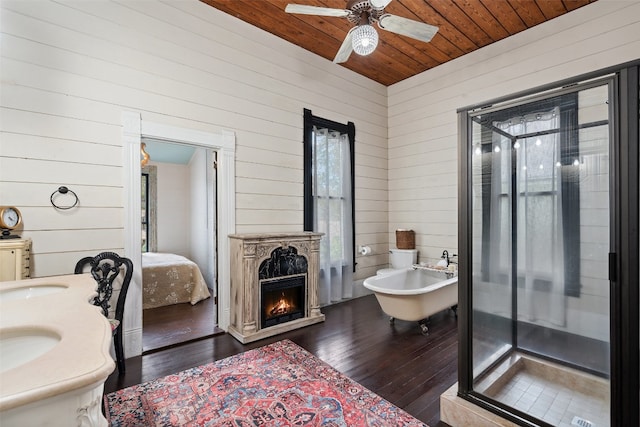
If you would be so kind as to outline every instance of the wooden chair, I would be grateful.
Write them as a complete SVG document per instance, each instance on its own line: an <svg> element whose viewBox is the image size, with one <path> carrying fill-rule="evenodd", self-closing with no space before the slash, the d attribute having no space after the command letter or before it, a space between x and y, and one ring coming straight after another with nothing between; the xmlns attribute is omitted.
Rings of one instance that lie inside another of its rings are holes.
<svg viewBox="0 0 640 427"><path fill-rule="evenodd" d="M114 340L114 344L118 370L120 375L125 374L125 366L123 342L123 319L126 297L133 271L133 265L131 260L127 258L121 257L117 254L112 252L103 252L94 257L85 257L78 261L75 267L74 274L80 274L85 273L85 268L90 267L90 272L98 284L97 289L98 294L94 299L93 304L102 308L103 314L108 318L112 328ZM124 266L124 274L120 291L117 299L114 317L109 318L110 299L113 292L113 284L115 280L122 272Z"/></svg>

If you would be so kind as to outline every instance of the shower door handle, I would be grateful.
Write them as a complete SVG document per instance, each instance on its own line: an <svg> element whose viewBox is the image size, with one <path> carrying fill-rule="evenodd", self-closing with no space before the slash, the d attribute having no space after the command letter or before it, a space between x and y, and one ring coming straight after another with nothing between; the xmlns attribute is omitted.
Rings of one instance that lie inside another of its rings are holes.
<svg viewBox="0 0 640 427"><path fill-rule="evenodd" d="M616 265L617 267L617 262L616 253L609 253L608 260L608 267L609 281L615 282L617 279L617 270Z"/></svg>

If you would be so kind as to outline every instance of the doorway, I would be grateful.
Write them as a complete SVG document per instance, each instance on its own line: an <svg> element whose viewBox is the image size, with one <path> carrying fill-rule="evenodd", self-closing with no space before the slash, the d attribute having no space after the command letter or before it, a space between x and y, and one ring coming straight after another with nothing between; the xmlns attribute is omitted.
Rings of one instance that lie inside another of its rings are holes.
<svg viewBox="0 0 640 427"><path fill-rule="evenodd" d="M141 251L143 312L142 353L146 353L210 336L218 332L215 301L217 291L216 270L216 187L215 150L178 142L142 137L141 147L149 160L141 168L140 186L141 202Z"/></svg>
<svg viewBox="0 0 640 427"><path fill-rule="evenodd" d="M217 294L216 313L218 327L224 331L228 328L230 320L230 262L228 235L235 233L235 133L229 130L221 129L215 132L200 130L144 120L139 112L123 111L121 115L122 131L122 141L124 152L124 246L126 256L130 258L134 265L132 284L129 290L124 317L125 358L142 355L142 317L141 230L140 216L141 210L141 145L143 138L175 142L209 149L216 153L217 161L215 189L217 199L224 208L217 211L217 234L215 243L217 260Z"/></svg>

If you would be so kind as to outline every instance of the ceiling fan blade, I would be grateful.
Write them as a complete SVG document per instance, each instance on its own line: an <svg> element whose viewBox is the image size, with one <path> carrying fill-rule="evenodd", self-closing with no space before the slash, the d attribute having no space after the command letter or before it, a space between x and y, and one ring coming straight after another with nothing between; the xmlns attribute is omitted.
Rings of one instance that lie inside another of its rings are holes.
<svg viewBox="0 0 640 427"><path fill-rule="evenodd" d="M375 9L379 9L377 10L383 9L393 0L370 0L371 6Z"/></svg>
<svg viewBox="0 0 640 427"><path fill-rule="evenodd" d="M343 63L347 61L351 54L353 50L352 43L352 34L356 27L354 27L349 30L342 44L333 61L333 63Z"/></svg>
<svg viewBox="0 0 640 427"><path fill-rule="evenodd" d="M339 9L320 7L306 5L292 4L288 4L285 9L285 12L289 13L300 14L315 15L337 17L345 17L349 15L351 11L344 9Z"/></svg>
<svg viewBox="0 0 640 427"><path fill-rule="evenodd" d="M401 17L389 14L383 14L378 20L378 26L382 29L398 34L403 35L425 42L429 42L438 31L438 27Z"/></svg>

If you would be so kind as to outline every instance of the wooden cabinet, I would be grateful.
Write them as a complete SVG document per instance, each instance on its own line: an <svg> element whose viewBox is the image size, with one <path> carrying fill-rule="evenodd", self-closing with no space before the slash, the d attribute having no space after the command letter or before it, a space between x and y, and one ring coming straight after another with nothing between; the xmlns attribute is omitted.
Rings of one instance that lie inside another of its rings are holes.
<svg viewBox="0 0 640 427"><path fill-rule="evenodd" d="M9 281L20 280L30 278L30 261L31 239L7 239L5 240L0 240L0 281Z"/></svg>

